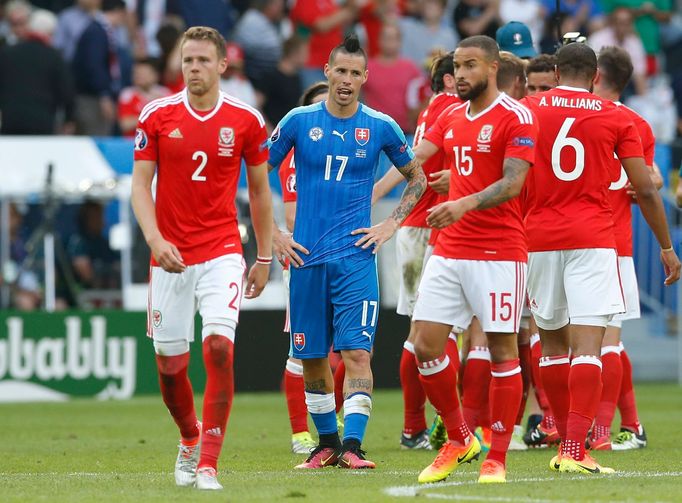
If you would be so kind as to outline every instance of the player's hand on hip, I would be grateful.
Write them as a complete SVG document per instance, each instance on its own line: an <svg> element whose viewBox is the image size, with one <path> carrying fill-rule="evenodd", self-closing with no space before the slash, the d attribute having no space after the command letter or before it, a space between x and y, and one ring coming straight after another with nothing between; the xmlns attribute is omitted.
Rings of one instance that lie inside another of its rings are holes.
<svg viewBox="0 0 682 503"><path fill-rule="evenodd" d="M447 201L439 204L431 208L427 209L428 215L426 221L428 225L437 229L442 229L461 219L467 211L466 205L462 199L452 201Z"/></svg>
<svg viewBox="0 0 682 503"><path fill-rule="evenodd" d="M377 253L382 244L390 239L398 228L400 224L390 217L380 223L368 228L360 228L351 232L351 235L365 234L355 243L355 246L364 249L374 245L373 254Z"/></svg>
<svg viewBox="0 0 682 503"><path fill-rule="evenodd" d="M247 283L244 295L246 299L252 299L258 297L264 289L269 277L270 265L256 263L250 268L247 279Z"/></svg>
<svg viewBox="0 0 682 503"><path fill-rule="evenodd" d="M279 262L285 267L288 260L292 266L297 268L303 265L304 263L303 259L298 255L297 250L303 254L308 255L309 251L299 243L295 242L291 233L290 232L273 232L273 253Z"/></svg>
<svg viewBox="0 0 682 503"><path fill-rule="evenodd" d="M661 250L661 258L666 276L664 283L666 285L670 285L678 281L680 277L681 266L680 261L674 250Z"/></svg>
<svg viewBox="0 0 682 503"><path fill-rule="evenodd" d="M172 243L160 237L152 241L149 244L152 254L156 261L166 272L175 273L182 273L186 268L181 255L177 247Z"/></svg>
<svg viewBox="0 0 682 503"><path fill-rule="evenodd" d="M428 184L436 193L441 194L447 194L449 190L450 178L451 173L449 169L445 169L434 173L429 174L429 179Z"/></svg>

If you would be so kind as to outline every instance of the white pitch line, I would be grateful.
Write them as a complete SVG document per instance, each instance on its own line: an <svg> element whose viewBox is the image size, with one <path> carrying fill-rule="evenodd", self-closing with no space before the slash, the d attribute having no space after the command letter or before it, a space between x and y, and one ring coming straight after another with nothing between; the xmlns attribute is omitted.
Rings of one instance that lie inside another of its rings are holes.
<svg viewBox="0 0 682 503"><path fill-rule="evenodd" d="M478 485L477 480L465 480L459 481L414 485L386 487L383 491L386 495L397 497L409 497L422 496L441 499L465 499L470 497L433 493L424 492L425 490L452 487ZM634 472L620 472L613 474L607 474L594 477L586 477L582 475L571 475L556 477L533 477L513 479L508 480L506 484L513 483L525 483L550 482L562 480L602 480L611 478L672 477L682 476L682 472L646 472L636 471ZM486 498L482 496L487 501L513 501L511 500L500 500ZM551 500L530 500L524 497L524 501L538 502Z"/></svg>

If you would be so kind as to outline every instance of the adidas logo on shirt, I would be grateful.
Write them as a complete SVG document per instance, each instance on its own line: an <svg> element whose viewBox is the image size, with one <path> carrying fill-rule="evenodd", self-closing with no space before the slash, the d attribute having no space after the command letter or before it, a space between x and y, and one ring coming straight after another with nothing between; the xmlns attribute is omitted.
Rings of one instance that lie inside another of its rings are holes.
<svg viewBox="0 0 682 503"><path fill-rule="evenodd" d="M179 128L175 128L168 136L170 138L176 138L180 139L184 138Z"/></svg>
<svg viewBox="0 0 682 503"><path fill-rule="evenodd" d="M452 139L453 137L453 132L451 128L446 134L444 138L447 139Z"/></svg>

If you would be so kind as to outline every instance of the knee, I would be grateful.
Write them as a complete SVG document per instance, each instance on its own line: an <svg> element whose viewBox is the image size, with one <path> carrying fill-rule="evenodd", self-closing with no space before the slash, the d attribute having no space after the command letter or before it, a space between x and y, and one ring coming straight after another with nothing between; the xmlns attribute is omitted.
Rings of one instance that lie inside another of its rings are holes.
<svg viewBox="0 0 682 503"><path fill-rule="evenodd" d="M433 346L434 345L428 343L424 337L419 337L418 332L414 342L414 353L418 361L423 362L430 361L436 358L441 355L442 351L438 352Z"/></svg>
<svg viewBox="0 0 682 503"><path fill-rule="evenodd" d="M210 361L214 366L223 367L231 365L231 357L233 344L227 337L220 335L212 335L205 338L203 342L203 347L204 359Z"/></svg>
<svg viewBox="0 0 682 503"><path fill-rule="evenodd" d="M345 366L347 370L353 371L355 369L367 369L370 365L371 356L370 353L364 350L349 350L342 352L343 360Z"/></svg>

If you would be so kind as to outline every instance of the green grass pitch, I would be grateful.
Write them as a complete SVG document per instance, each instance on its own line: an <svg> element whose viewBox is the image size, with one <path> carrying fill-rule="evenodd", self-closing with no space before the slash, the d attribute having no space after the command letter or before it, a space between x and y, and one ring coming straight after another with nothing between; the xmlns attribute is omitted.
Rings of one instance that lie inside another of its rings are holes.
<svg viewBox="0 0 682 503"><path fill-rule="evenodd" d="M674 385L638 385L637 390L640 413L649 437L649 446L645 450L598 454L599 461L618 470L617 476L566 476L549 471L548 462L554 452L545 449L509 454L507 485L477 486L478 461L453 473L445 483L417 488L416 474L433 459L434 452L404 452L397 447L402 420L402 400L398 391L377 391L364 447L378 468L373 471L349 471L333 468L312 472L298 472L291 469L302 457L289 453L290 439L284 396L277 394L240 394L236 397L218 475L226 490L209 494L174 486L172 469L176 453L177 432L159 397L145 397L126 402L73 401L68 403L0 405L2 440L0 459L0 502L210 502L286 501L356 502L428 500L499 501L682 501L682 390Z"/></svg>

